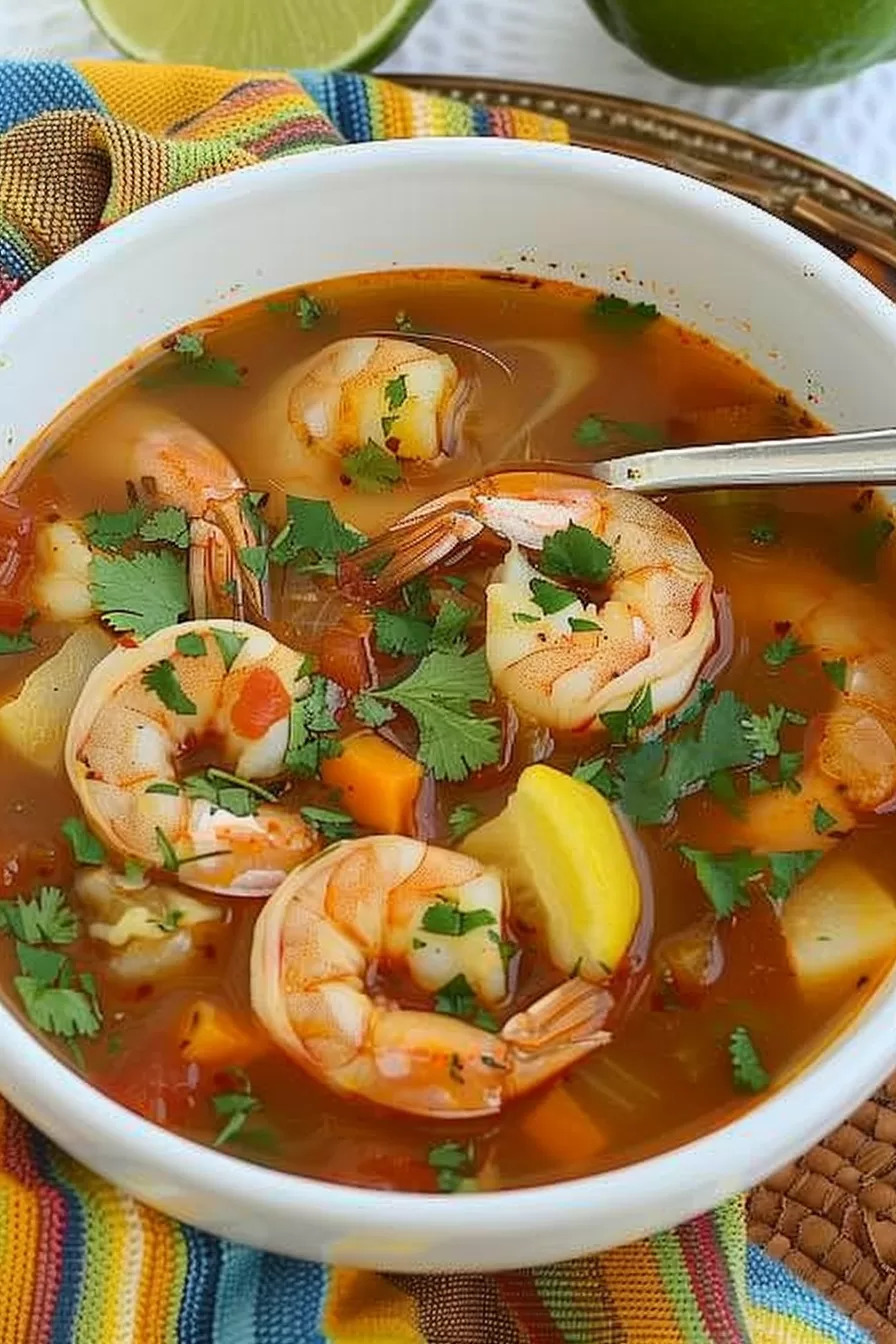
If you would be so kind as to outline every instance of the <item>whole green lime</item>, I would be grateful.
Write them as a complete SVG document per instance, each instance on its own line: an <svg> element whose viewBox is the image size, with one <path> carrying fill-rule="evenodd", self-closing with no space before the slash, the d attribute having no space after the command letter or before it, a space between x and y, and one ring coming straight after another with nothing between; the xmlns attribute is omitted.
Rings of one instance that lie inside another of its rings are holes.
<svg viewBox="0 0 896 1344"><path fill-rule="evenodd" d="M654 66L681 79L703 84L796 88L834 82L879 62L896 58L896 0L588 0L610 34Z"/></svg>

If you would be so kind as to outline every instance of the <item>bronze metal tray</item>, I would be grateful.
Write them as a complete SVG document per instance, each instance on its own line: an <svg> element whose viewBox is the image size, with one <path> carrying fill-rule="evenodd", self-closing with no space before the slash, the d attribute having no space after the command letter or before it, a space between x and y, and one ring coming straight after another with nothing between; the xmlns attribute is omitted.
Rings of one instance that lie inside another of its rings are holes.
<svg viewBox="0 0 896 1344"><path fill-rule="evenodd" d="M409 75L398 82L465 101L517 107L565 119L576 144L654 162L715 184L768 210L827 246L896 301L896 200L818 161L737 129L683 111L610 95L490 79ZM896 1074L875 1096L824 1142L752 1193L749 1205L751 1236L829 1297L884 1344L896 1344Z"/></svg>

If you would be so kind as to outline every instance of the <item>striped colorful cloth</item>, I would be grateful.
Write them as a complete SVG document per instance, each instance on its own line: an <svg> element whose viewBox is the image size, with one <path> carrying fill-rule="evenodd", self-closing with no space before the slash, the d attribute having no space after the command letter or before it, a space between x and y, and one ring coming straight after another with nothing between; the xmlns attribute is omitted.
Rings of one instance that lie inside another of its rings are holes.
<svg viewBox="0 0 896 1344"><path fill-rule="evenodd" d="M69 1159L0 1100L0 1344L871 1344L868 1336L746 1239L743 1203L739 1200L673 1231L590 1259L540 1269L490 1276L404 1277L330 1268L268 1255L197 1232L136 1203ZM490 135L565 140L563 124L525 112L471 107L402 90L381 80L356 75L278 74L141 66L126 63L0 64L0 302L44 266L97 230L149 201L199 179L278 155L351 141L418 135Z"/></svg>

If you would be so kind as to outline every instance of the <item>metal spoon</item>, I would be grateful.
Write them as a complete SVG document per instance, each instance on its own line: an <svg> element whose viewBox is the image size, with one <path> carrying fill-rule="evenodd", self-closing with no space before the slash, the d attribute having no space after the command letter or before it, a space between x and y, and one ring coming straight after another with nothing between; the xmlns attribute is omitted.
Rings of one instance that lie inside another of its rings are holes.
<svg viewBox="0 0 896 1344"><path fill-rule="evenodd" d="M718 445L705 445L655 450L571 468L577 473L582 471L612 486L646 494L740 486L754 487L805 484L857 483L864 484L896 483L896 429L889 428L830 435Z"/></svg>

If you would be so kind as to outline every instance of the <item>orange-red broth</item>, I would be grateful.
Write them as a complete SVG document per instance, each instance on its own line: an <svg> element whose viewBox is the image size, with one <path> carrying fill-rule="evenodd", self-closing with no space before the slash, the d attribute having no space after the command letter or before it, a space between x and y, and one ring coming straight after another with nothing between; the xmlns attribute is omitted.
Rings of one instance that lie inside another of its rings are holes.
<svg viewBox="0 0 896 1344"><path fill-rule="evenodd" d="M373 532L418 498L497 460L507 437L548 395L544 357L520 340L561 342L590 368L587 384L531 434L530 456L575 462L639 447L641 424L669 443L794 434L816 427L808 412L730 353L662 318L624 329L588 316L593 296L573 287L494 275L444 274L353 277L314 289L326 316L308 330L291 314L254 303L224 315L207 330L207 350L232 359L245 372L242 387L198 386L186 380L147 389L131 365L89 396L8 475L0 518L0 627L15 630L29 605L29 558L34 526L44 520L126 507L125 482L116 476L114 438L103 435L103 411L120 399L149 400L183 415L228 450L252 489L279 494L253 417L278 374L334 338L393 328L403 312L418 332L438 332L468 344L443 347L480 378L480 404L471 421L477 439L446 473L387 494L361 497L343 485L332 499L337 512ZM682 842L712 850L726 807L705 790L685 801L669 825L638 828L638 843L650 875L641 928L614 985L613 1041L557 1084L487 1122L430 1123L343 1101L309 1079L274 1048L248 1065L251 1088L262 1104L229 1147L248 1159L336 1182L410 1190L435 1189L429 1150L447 1140L467 1144L481 1188L526 1186L611 1168L694 1138L742 1112L754 1099L734 1089L727 1047L732 1028L746 1026L772 1078L828 1036L835 1020L855 1011L873 988L873 976L806 1003L790 969L775 907L762 895L716 926L721 968L714 982L682 998L661 974L664 940L711 916L707 898L676 849ZM757 711L776 701L813 717L829 703L833 690L810 653L774 670L763 661L762 648L775 637L775 586L811 556L867 585L856 569L874 503L853 489L681 495L665 503L690 531L714 572L725 637L717 688L731 687ZM224 900L225 922L198 928L189 970L167 981L124 986L107 973L107 949L82 936L65 951L97 980L104 1024L74 1062L63 1042L46 1042L111 1097L182 1134L211 1143L222 1126L210 1099L244 1083L223 1071L183 1060L184 1017L199 997L222 1006L250 1028L248 960L257 903ZM59 824L79 810L70 786L0 748L0 889L7 900L47 881L70 888L74 865ZM499 811L523 765L538 755L565 770L597 749L593 741L544 740L523 725L503 764L457 786L425 786L414 826L423 838L449 844L447 818L459 801L474 802L485 817ZM58 648L68 630L37 622L35 651L0 658L0 695L10 697L33 668ZM885 870L895 822L881 815L842 842L871 869ZM360 660L320 634L309 648L333 676L356 677ZM476 549L453 571L471 580L466 596L480 595L495 551ZM520 969L516 1007L552 980L527 954ZM4 999L18 1013L12 938L2 937L0 955ZM406 669L366 643L363 653L382 682ZM309 647L309 625L297 632L284 606L274 612L276 634ZM600 446L577 442L577 427L595 413L609 426ZM301 784L302 802L333 802L319 783ZM498 352L512 375L500 374L474 350ZM773 523L777 541L759 545L752 532ZM803 728L787 730L787 747L798 750ZM400 722L399 738L413 752L414 732Z"/></svg>

